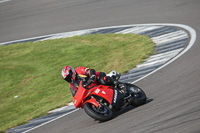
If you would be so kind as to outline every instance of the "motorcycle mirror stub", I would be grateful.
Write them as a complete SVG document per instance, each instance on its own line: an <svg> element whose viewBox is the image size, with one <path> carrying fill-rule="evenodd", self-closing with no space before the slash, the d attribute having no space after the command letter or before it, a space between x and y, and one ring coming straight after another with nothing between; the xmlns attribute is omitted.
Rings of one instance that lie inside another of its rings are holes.
<svg viewBox="0 0 200 133"><path fill-rule="evenodd" d="M116 76L116 80L118 81L120 79L121 73L117 73Z"/></svg>
<svg viewBox="0 0 200 133"><path fill-rule="evenodd" d="M112 71L105 76L113 77L111 76L116 76L116 71L114 70Z"/></svg>

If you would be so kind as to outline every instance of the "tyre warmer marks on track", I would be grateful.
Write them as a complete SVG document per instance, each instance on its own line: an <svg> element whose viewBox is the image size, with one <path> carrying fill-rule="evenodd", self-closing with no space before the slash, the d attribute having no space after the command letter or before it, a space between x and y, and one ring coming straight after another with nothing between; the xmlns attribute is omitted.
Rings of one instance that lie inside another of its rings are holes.
<svg viewBox="0 0 200 133"><path fill-rule="evenodd" d="M71 37L76 35L80 36L88 34L102 34L111 33L115 34L119 33L124 34L133 33L142 35L146 35L150 37L156 45L156 46L155 50L156 54L152 55L147 59L146 59L144 63L137 65L136 68L130 70L125 74L121 76L120 81L123 82L135 82L156 69L162 66L167 62L176 56L187 46L189 41L189 37L188 32L183 29L179 27L176 27L172 25L165 25L161 24L161 25L157 24L153 25L148 25L143 24L145 25L136 25L120 26L100 28L84 30L78 31L68 32L38 37L20 40L2 43L0 43L0 45L7 45L15 43L19 43L33 41L40 41L52 39ZM29 121L29 123L8 130L5 132L27 132L64 116L69 114L73 111L75 111L75 108L72 103L68 106L64 107L49 112L50 114L46 116L37 118Z"/></svg>

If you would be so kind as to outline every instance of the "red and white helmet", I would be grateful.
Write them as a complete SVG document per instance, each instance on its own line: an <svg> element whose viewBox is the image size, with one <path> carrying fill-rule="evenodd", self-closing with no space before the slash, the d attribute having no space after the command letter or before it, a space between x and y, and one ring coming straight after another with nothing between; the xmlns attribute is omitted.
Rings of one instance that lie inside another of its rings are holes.
<svg viewBox="0 0 200 133"><path fill-rule="evenodd" d="M62 69L61 74L62 78L68 82L70 83L71 82L75 81L76 75L76 73L74 69L72 68L74 67L66 66Z"/></svg>

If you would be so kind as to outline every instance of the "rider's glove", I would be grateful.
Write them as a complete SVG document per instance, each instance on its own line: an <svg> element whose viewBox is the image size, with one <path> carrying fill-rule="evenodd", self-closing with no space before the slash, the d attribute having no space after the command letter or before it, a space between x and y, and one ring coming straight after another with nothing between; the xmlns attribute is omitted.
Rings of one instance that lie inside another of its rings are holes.
<svg viewBox="0 0 200 133"><path fill-rule="evenodd" d="M84 83L83 81L83 87L87 89L89 85L90 86L94 81L96 76L94 75L92 75L87 82Z"/></svg>
<svg viewBox="0 0 200 133"><path fill-rule="evenodd" d="M115 81L112 77L106 76L104 78L104 83L105 81L106 85L109 85L114 86L115 85L114 82Z"/></svg>
<svg viewBox="0 0 200 133"><path fill-rule="evenodd" d="M88 86L87 83L87 82L82 82L82 85L86 90Z"/></svg>

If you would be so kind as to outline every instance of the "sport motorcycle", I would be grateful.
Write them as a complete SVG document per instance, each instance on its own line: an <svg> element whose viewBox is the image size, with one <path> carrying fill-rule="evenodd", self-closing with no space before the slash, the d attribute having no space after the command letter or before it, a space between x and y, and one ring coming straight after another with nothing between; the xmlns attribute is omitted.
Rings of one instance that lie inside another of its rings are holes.
<svg viewBox="0 0 200 133"><path fill-rule="evenodd" d="M113 79L114 79L114 85L112 86L101 85L97 84L93 84L93 87L89 89L87 87L87 89L83 87L83 81L82 79L78 85L80 86L75 87L75 85L70 85L70 88L73 96L73 103L76 108L81 108L85 110L85 111L88 115L96 120L102 121L106 121L111 119L117 111L118 111L130 105L137 106L135 107L142 105L146 103L146 95L144 91L142 89L135 85L129 83L125 83L119 82L119 79L121 75L120 73L116 73L116 71L113 71L106 75L109 76Z"/></svg>

